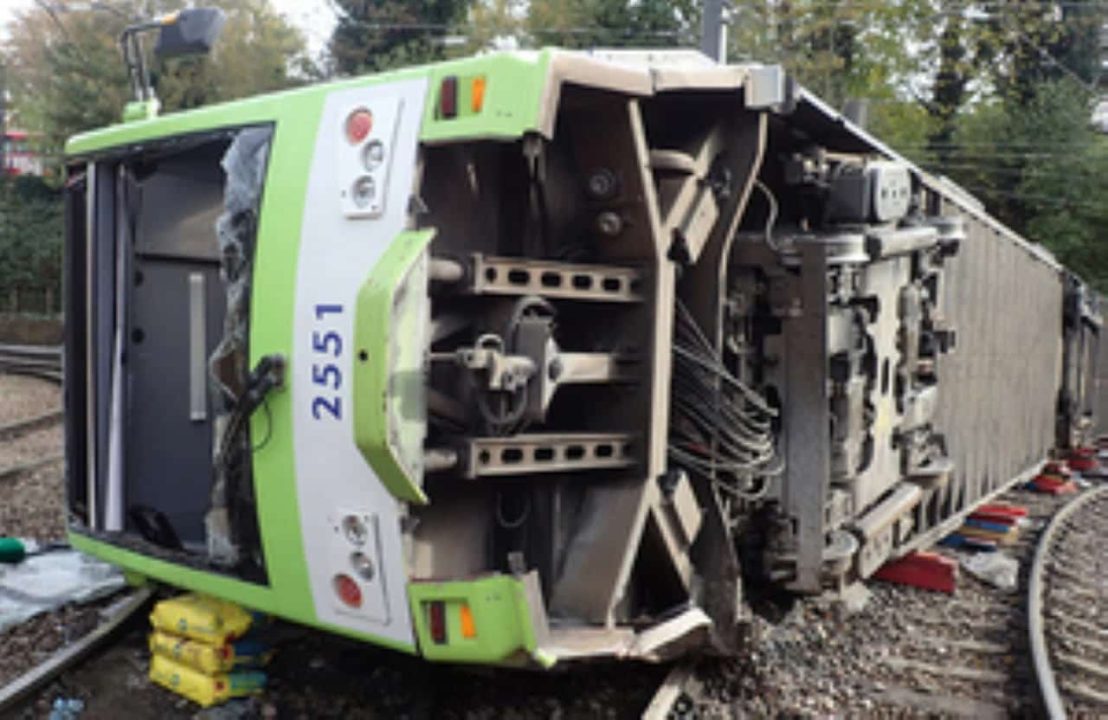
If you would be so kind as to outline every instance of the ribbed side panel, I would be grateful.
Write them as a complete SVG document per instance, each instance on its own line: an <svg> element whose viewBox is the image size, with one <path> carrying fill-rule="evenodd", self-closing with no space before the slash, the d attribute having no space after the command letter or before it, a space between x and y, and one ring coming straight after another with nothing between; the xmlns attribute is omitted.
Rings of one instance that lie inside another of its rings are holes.
<svg viewBox="0 0 1108 720"><path fill-rule="evenodd" d="M929 502L923 523L933 526L1001 486L1044 457L1054 444L1055 410L1062 365L1062 317L1063 285L1058 271L1012 239L972 219L968 219L968 237L957 256L948 261L940 307L944 318L958 332L956 349L939 360L940 399L936 415L938 431L945 436L955 468L951 481Z"/></svg>
<svg viewBox="0 0 1108 720"><path fill-rule="evenodd" d="M1095 415L1095 421L1096 435L1108 434L1108 335L1102 335L1098 348L1098 355L1095 376L1095 384L1092 391L1094 399L1091 404ZM1108 308L1108 303L1102 298L1103 307ZM1108 329L1102 329L1102 333L1108 332Z"/></svg>

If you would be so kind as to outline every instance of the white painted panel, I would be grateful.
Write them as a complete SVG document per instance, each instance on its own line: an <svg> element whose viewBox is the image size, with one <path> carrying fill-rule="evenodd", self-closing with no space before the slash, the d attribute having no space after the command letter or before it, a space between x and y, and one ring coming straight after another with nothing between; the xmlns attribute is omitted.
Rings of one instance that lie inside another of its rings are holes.
<svg viewBox="0 0 1108 720"><path fill-rule="evenodd" d="M405 229L408 200L413 187L420 122L426 91L426 78L335 92L325 102L314 154L301 235L290 377L294 417L295 462L301 529L317 618L323 622L409 644L415 642L406 599L406 570L403 559L399 504L385 489L354 443L353 425L354 307L358 290L394 238ZM372 212L351 212L349 190L361 171L365 146L377 139L385 145L381 162L370 173L378 184ZM342 529L342 518L354 513L364 519L371 533L364 550L376 566L370 578L358 575L350 560L356 549ZM372 111L375 120L368 140L355 145L348 141L344 127L348 114L360 107ZM357 580L362 591L362 606L356 610L343 606L334 590L334 574L344 571Z"/></svg>

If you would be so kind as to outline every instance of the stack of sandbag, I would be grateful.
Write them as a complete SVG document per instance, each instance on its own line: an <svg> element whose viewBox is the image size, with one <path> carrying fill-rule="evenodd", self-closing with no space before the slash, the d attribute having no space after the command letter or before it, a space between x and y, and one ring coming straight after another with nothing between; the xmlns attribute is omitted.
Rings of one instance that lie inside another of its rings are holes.
<svg viewBox="0 0 1108 720"><path fill-rule="evenodd" d="M154 682L205 707L261 691L265 687L266 675L261 670L272 657L271 649L252 628L257 623L254 615L236 604L204 595L191 593L158 602L150 616L152 631L149 637L151 656L150 677Z"/></svg>

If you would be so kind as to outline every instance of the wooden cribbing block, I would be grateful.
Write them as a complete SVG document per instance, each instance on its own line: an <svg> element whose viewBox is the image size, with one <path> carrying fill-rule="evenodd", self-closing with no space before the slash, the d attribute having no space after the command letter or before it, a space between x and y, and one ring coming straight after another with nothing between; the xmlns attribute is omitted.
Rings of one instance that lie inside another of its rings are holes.
<svg viewBox="0 0 1108 720"><path fill-rule="evenodd" d="M1015 525L1019 522L1019 518L1015 516L998 513L985 512L980 510L974 512L969 515L969 519L1004 525L1005 526L1011 526Z"/></svg>
<svg viewBox="0 0 1108 720"><path fill-rule="evenodd" d="M954 592L958 574L958 565L956 561L933 552L914 552L899 559L887 563L877 570L873 577L880 580L924 589L950 593Z"/></svg>
<svg viewBox="0 0 1108 720"><path fill-rule="evenodd" d="M942 539L939 544L946 547L985 552L991 552L997 550L997 545L994 541L968 537L956 531Z"/></svg>
<svg viewBox="0 0 1108 720"><path fill-rule="evenodd" d="M996 542L1000 544L1009 545L1014 543L1018 537L1018 533L1013 529L1007 532L997 532L963 525L957 532L969 537Z"/></svg>
<svg viewBox="0 0 1108 720"><path fill-rule="evenodd" d="M1013 529L1015 523L1009 522L995 522L976 517L972 515L964 521L964 526L1004 534Z"/></svg>
<svg viewBox="0 0 1108 720"><path fill-rule="evenodd" d="M988 503L980 506L975 512L1003 515L1019 518L1026 517L1028 513L1028 509L1026 507L1001 503Z"/></svg>

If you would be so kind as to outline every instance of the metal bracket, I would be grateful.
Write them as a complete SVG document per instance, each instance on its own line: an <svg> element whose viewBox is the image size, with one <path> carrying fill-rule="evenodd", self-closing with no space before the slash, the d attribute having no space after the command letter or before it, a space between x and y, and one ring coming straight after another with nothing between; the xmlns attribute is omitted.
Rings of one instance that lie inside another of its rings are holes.
<svg viewBox="0 0 1108 720"><path fill-rule="evenodd" d="M632 435L624 433L582 433L578 434L530 434L499 438L473 438L467 440L464 477L471 478L619 468L633 466L636 461Z"/></svg>
<svg viewBox="0 0 1108 720"><path fill-rule="evenodd" d="M538 295L544 297L588 301L623 302L641 302L642 273L634 268L606 265L573 264L522 258L493 257L474 253L472 257L472 277L469 292L476 294L509 295Z"/></svg>

